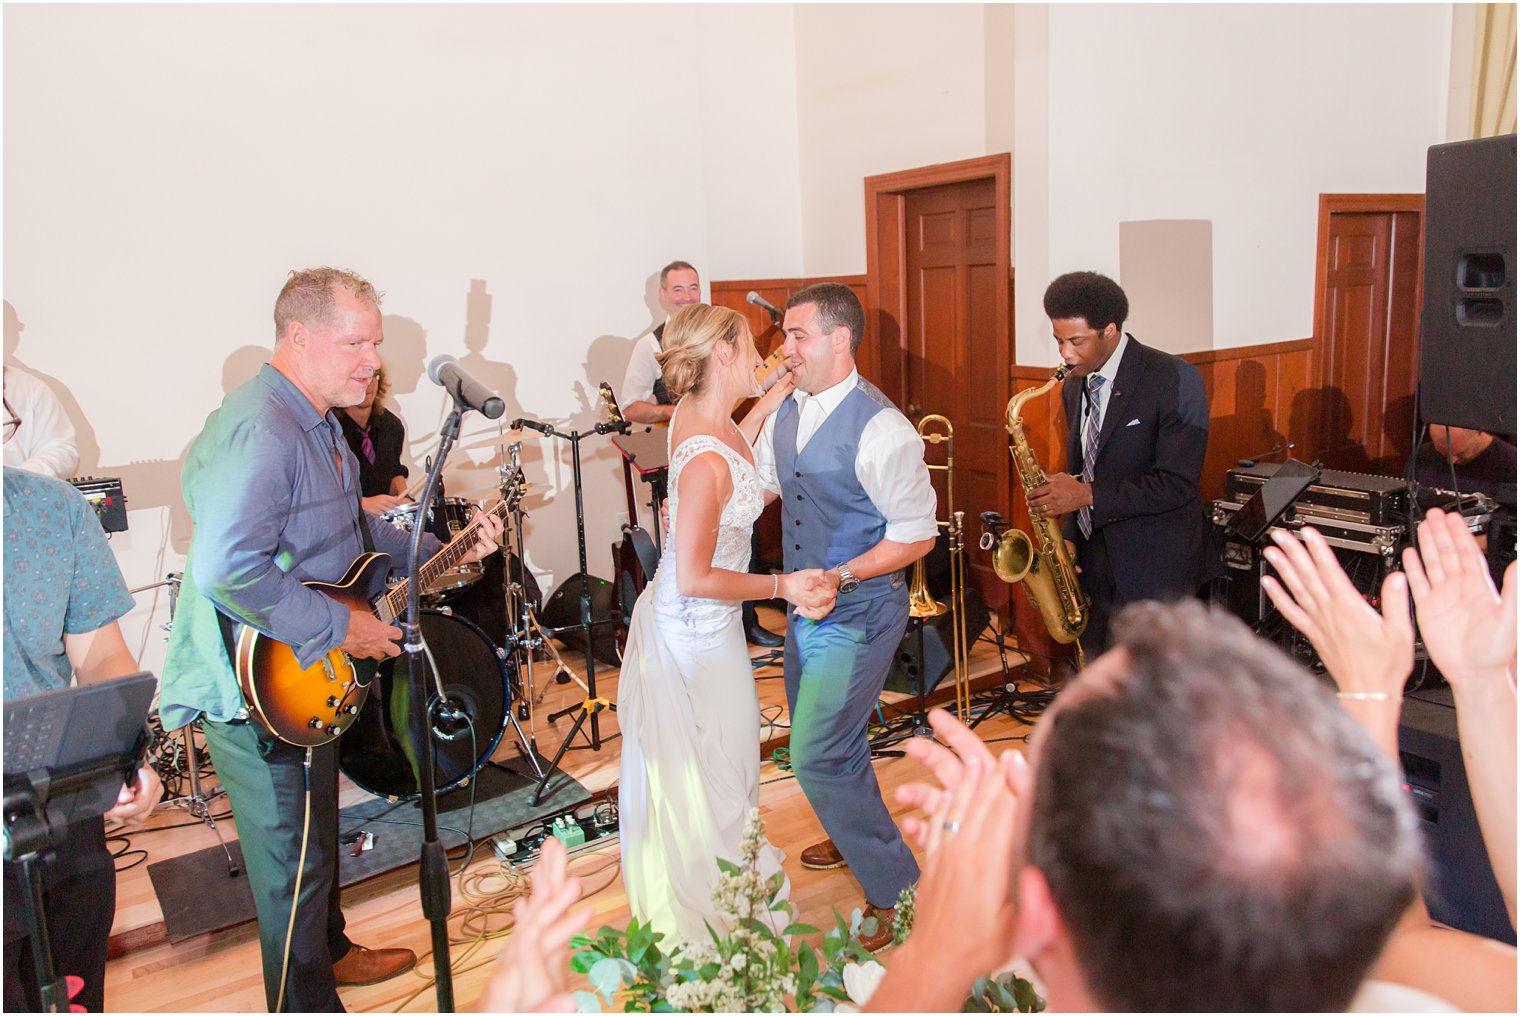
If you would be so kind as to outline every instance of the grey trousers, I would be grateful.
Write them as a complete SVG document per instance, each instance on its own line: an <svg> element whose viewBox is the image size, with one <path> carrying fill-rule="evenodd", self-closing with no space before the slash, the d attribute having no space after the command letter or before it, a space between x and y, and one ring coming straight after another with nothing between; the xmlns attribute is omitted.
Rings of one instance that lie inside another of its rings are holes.
<svg viewBox="0 0 1520 1016"><path fill-rule="evenodd" d="M276 1010L302 839L306 787L304 769L305 750L278 740L255 723L235 724L205 720L206 739L217 775L229 796L257 913L267 1007ZM345 934L338 881L337 744L313 749L311 772L311 817L298 906L290 941L283 1010L287 1012L343 1012L331 966L352 947Z"/></svg>
<svg viewBox="0 0 1520 1016"><path fill-rule="evenodd" d="M867 728L907 625L908 603L905 592L899 588L890 594L852 603L848 594L840 596L835 608L821 623L802 618L789 609L783 673L791 719L790 751L793 770L820 822L863 887L867 900L878 907L893 907L901 890L916 881L920 870L885 804L871 764Z"/></svg>

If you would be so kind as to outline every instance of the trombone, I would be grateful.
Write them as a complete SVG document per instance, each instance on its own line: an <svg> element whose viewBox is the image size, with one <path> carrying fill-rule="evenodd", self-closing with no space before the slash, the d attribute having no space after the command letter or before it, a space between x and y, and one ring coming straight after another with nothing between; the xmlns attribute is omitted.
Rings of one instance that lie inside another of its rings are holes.
<svg viewBox="0 0 1520 1016"><path fill-rule="evenodd" d="M931 414L921 418L917 427L918 434L925 444L947 445L945 465L925 464L929 470L943 471L946 475L946 518L935 522L947 530L951 585L950 595L954 612L951 623L957 716L963 722L969 722L970 702L969 655L964 610L964 513L955 510L954 491L954 435L952 422L943 415ZM915 563L910 587L910 616L922 619L940 616L952 608L934 599L927 587L925 559L921 558ZM930 426L943 428L931 431Z"/></svg>

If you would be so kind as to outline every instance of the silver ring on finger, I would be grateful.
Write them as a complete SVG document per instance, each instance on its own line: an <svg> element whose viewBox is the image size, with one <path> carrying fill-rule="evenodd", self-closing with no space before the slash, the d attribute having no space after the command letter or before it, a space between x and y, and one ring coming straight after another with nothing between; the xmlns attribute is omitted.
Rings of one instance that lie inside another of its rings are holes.
<svg viewBox="0 0 1520 1016"><path fill-rule="evenodd" d="M944 830L951 835L955 835L961 829L961 823L957 820L949 820L942 823Z"/></svg>

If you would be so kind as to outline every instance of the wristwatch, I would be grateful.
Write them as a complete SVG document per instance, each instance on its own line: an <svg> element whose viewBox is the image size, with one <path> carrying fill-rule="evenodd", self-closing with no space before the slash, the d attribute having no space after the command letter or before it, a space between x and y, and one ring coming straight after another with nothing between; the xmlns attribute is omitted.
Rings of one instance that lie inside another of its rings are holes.
<svg viewBox="0 0 1520 1016"><path fill-rule="evenodd" d="M840 579L838 593L847 594L852 592L860 585L860 581L854 574L846 562L842 562L836 568Z"/></svg>

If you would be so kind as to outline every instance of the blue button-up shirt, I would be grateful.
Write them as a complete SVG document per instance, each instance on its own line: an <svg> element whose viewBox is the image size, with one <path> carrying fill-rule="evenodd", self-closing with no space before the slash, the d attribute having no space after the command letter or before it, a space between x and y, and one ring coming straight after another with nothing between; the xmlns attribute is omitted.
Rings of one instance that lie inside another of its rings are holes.
<svg viewBox="0 0 1520 1016"><path fill-rule="evenodd" d="M349 607L301 584L306 581L337 582L364 551L358 495L358 464L332 411L321 415L285 375L266 364L255 378L227 395L188 450L182 476L185 500L195 528L163 673L160 710L165 730L177 729L203 713L216 722L245 717L244 703L221 634L217 612L290 645L302 667L310 667L345 640L350 618ZM376 550L391 554L395 566L404 569L409 535L372 517L368 521ZM430 535L424 539L424 560L440 547Z"/></svg>

